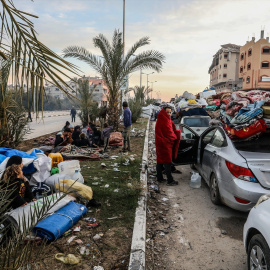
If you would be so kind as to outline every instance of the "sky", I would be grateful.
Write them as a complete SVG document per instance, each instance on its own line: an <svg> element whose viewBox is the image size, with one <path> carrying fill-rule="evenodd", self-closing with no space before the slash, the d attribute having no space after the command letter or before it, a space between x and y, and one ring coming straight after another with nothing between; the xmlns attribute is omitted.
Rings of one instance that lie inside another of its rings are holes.
<svg viewBox="0 0 270 270"><path fill-rule="evenodd" d="M150 45L144 46L138 52L152 49L157 50L165 55L166 59L161 72L148 75L149 86L153 88L152 97L168 101L177 94L181 95L185 91L196 93L203 91L209 84L210 79L208 71L215 53L220 49L220 45L230 43L242 46L255 35L257 41L260 36L260 31L264 28L266 37L270 31L270 0L228 0L224 1L218 0L125 0L125 42L127 51L136 41L147 35L151 40ZM123 25L123 0L13 0L14 4L18 9L37 15L39 19L31 19L34 23L40 41L57 53L61 54L63 49L72 45L83 46L92 53L99 55L99 51L93 46L93 38L101 33L111 40L114 30L119 29L122 33ZM78 66L84 76L99 76L96 72L88 65L71 58L67 59ZM133 87L140 84L140 71L130 74L129 86ZM142 74L142 85L147 86L147 76ZM143 73L152 73L154 70L143 70Z"/></svg>

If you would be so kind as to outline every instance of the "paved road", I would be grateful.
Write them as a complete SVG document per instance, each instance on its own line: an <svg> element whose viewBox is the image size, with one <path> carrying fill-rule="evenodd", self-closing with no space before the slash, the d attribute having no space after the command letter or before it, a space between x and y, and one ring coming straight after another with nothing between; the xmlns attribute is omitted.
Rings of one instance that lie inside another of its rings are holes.
<svg viewBox="0 0 270 270"><path fill-rule="evenodd" d="M179 181L179 186L168 186L163 183L159 185L161 194L155 193L148 199L147 236L148 239L147 246L148 269L156 269L185 270L196 269L219 270L243 270L247 269L245 248L244 250L242 231L248 214L233 210L224 205L218 206L211 203L208 185L203 181L200 189L194 189L189 186L191 174L190 165L176 167L183 173L181 174L173 174L174 178Z"/></svg>
<svg viewBox="0 0 270 270"><path fill-rule="evenodd" d="M63 127L64 126L66 121L72 122L71 121L70 111L54 111L50 112L44 112L44 115L43 120L40 113L40 117L36 119L34 114L32 116L33 122L29 122L30 130L29 134L27 134L24 138L25 140L34 138L54 132L60 131ZM78 116L76 116L76 122L71 124L76 125L80 125L82 123L81 122Z"/></svg>

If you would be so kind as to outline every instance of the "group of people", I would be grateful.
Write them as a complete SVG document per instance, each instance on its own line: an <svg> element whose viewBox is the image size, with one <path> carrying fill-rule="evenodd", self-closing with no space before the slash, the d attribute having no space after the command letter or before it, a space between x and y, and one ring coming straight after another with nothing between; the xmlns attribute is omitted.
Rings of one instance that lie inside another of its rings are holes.
<svg viewBox="0 0 270 270"><path fill-rule="evenodd" d="M66 146L67 144L71 144L75 145L79 147L100 147L104 143L104 151L105 153L108 149L110 135L113 130L113 127L108 125L108 123L104 123L102 131L98 130L98 129L94 123L90 122L82 128L78 125L74 127L69 121L67 121L61 132L57 133L55 141L55 147ZM122 105L123 105L124 115L123 122L124 126L123 137L123 147L122 152L131 151L130 142L130 133L132 125L132 114L130 110L126 101L124 101ZM72 121L76 122L75 121L76 111L73 106L70 113L72 117Z"/></svg>

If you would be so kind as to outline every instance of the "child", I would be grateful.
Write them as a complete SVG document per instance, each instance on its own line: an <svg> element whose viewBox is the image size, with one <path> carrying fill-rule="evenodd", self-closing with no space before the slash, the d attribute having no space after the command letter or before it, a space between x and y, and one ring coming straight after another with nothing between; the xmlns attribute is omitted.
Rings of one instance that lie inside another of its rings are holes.
<svg viewBox="0 0 270 270"><path fill-rule="evenodd" d="M30 189L30 187L28 181L25 181L24 178L21 167L22 166L14 164L8 167L7 167L3 175L2 182L2 188L10 189L11 194L9 198L11 200L10 205L13 209L18 208L18 207L27 205L27 203L32 201L36 201Z"/></svg>
<svg viewBox="0 0 270 270"><path fill-rule="evenodd" d="M104 152L108 151L107 150L107 149L109 142L110 135L113 129L113 127L107 125L109 124L105 123L104 126L104 128L102 132L102 136L104 141Z"/></svg>
<svg viewBox="0 0 270 270"><path fill-rule="evenodd" d="M88 139L86 137L85 133L82 133L79 135L80 139L78 142L78 145L76 146L83 147L90 147L90 143Z"/></svg>

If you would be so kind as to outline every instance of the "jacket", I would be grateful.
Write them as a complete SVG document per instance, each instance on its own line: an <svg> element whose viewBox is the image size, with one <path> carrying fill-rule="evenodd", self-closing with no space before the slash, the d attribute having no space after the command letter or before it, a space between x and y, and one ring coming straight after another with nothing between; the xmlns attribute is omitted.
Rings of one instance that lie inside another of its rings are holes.
<svg viewBox="0 0 270 270"><path fill-rule="evenodd" d="M163 108L159 113L158 115L156 124L155 129L155 141L156 147L157 163L160 164L167 164L171 163L173 159L176 159L181 136L181 131L176 129L175 125L172 121L170 117Z"/></svg>
<svg viewBox="0 0 270 270"><path fill-rule="evenodd" d="M127 109L124 109L124 115L123 122L125 127L128 127L132 125L132 114L129 108L125 108Z"/></svg>

